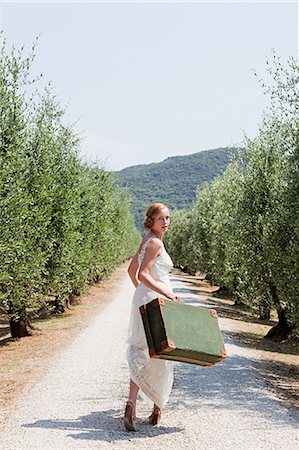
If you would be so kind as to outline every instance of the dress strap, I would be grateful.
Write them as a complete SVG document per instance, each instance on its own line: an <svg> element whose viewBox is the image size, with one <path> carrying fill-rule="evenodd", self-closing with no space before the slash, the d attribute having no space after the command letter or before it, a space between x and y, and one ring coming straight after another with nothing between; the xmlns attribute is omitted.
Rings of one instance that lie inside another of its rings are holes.
<svg viewBox="0 0 299 450"><path fill-rule="evenodd" d="M145 253L147 247L150 241L153 237L152 234L144 243L138 255L138 260L140 264L143 260Z"/></svg>

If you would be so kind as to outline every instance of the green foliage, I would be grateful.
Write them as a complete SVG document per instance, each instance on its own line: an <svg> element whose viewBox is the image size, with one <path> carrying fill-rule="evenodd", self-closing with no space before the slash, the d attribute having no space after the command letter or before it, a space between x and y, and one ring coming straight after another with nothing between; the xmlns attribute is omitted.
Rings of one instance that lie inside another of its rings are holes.
<svg viewBox="0 0 299 450"><path fill-rule="evenodd" d="M63 124L64 112L48 87L41 95L29 93L32 85L39 80L29 80L30 67L34 59L34 54L24 58L23 49L7 54L4 41L1 49L0 72L0 226L1 233L0 244L0 302L7 310L10 320L17 322L27 309L40 307L50 295L55 297L62 306L74 294L79 294L89 283L99 280L108 274L121 262L133 254L137 245L139 236L130 213L130 200L126 192L119 187L114 176L98 166L89 166L82 163L78 156L79 139L72 126Z"/></svg>
<svg viewBox="0 0 299 450"><path fill-rule="evenodd" d="M143 221L144 212L149 204L156 201L166 203L172 210L185 208L191 205L196 196L196 191L198 187L208 181L210 181L224 171L229 161L230 155L235 153L236 149L220 148L219 149L204 151L189 155L170 157L159 163L154 163L147 165L138 165L126 168L116 173L121 185L127 188L133 199L133 205L132 210L135 220L136 226L141 228Z"/></svg>
<svg viewBox="0 0 299 450"><path fill-rule="evenodd" d="M191 216L191 212L187 210L178 210L174 211L171 217L171 223L170 228L168 232L165 237L165 244L169 252L172 256L175 261L177 266L184 270L187 269L191 272L191 266L189 263L189 252L190 240L188 239L190 230L191 222L192 224Z"/></svg>
<svg viewBox="0 0 299 450"><path fill-rule="evenodd" d="M274 53L272 66L268 62L269 72L273 78L273 85L265 87L272 100L270 109L263 117L258 136L254 139L244 138L244 144L234 161L230 164L224 174L198 191L196 200L190 212L174 218L168 237L171 252L176 264L192 272L203 271L214 281L227 288L250 307L252 311L262 316L274 308L283 322L286 316L285 333L280 330L280 337L288 337L299 338L299 304L298 300L299 282L299 161L298 92L299 70L298 64L291 58L288 62L288 66L284 68Z"/></svg>

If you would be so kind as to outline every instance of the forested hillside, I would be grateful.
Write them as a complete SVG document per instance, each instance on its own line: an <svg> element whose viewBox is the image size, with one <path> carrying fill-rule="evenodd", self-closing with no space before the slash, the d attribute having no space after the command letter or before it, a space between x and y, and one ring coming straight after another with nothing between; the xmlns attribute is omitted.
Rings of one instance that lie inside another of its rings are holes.
<svg viewBox="0 0 299 450"><path fill-rule="evenodd" d="M155 201L163 202L168 205L172 209L181 209L185 207L190 206L195 199L197 187L212 180L220 174L224 172L229 162L229 153L235 154L236 148L220 148L212 150L208 150L189 155L170 157L161 162L144 165L138 165L126 168L116 173L121 185L129 189L133 202L132 209L136 225L141 228L144 212L148 204Z"/></svg>

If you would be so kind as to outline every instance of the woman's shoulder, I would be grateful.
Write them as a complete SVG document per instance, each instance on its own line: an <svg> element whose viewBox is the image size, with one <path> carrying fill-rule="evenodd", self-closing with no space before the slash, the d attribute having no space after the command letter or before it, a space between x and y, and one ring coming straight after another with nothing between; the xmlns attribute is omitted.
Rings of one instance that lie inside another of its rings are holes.
<svg viewBox="0 0 299 450"><path fill-rule="evenodd" d="M163 245L161 240L160 239L156 237L152 237L149 242L148 245L149 248L155 249L159 249Z"/></svg>
<svg viewBox="0 0 299 450"><path fill-rule="evenodd" d="M145 252L148 247L151 251L157 251L161 248L163 244L161 240L158 238L154 236L150 237L146 236L145 237L142 241L139 248L139 254L141 254Z"/></svg>

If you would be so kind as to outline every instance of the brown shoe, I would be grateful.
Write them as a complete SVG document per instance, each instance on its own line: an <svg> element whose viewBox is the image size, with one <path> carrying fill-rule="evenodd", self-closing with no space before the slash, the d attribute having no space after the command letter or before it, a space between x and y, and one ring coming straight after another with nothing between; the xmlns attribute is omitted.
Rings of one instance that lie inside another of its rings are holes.
<svg viewBox="0 0 299 450"><path fill-rule="evenodd" d="M133 402L132 401L128 401L126 404L125 411L124 420L124 424L125 428L129 431L137 431L137 428L135 422L135 406Z"/></svg>
<svg viewBox="0 0 299 450"><path fill-rule="evenodd" d="M149 417L149 423L152 425L158 425L160 423L161 417L161 410L159 408L155 407L154 407L152 412L150 416Z"/></svg>

